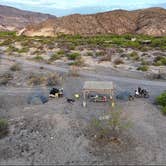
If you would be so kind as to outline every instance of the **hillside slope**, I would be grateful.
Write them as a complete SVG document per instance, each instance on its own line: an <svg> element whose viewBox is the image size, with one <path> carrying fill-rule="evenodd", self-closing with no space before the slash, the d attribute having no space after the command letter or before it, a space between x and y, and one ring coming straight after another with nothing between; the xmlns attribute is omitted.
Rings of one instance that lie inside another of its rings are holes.
<svg viewBox="0 0 166 166"><path fill-rule="evenodd" d="M11 7L0 5L0 30L18 30L25 27L25 26L33 24L36 24L46 20L49 18L53 18L55 17L48 14L44 14L33 12L32 12L21 10Z"/></svg>
<svg viewBox="0 0 166 166"><path fill-rule="evenodd" d="M89 35L104 34L122 34L129 33L140 34L144 34L158 36L166 35L166 10L161 8L148 8L150 9L137 10L133 11L117 10L108 12L89 15L81 15L79 14L71 15L54 19L49 19L39 24L36 24L28 26L24 32L25 35L32 36L54 36L58 34L58 33L71 34Z"/></svg>

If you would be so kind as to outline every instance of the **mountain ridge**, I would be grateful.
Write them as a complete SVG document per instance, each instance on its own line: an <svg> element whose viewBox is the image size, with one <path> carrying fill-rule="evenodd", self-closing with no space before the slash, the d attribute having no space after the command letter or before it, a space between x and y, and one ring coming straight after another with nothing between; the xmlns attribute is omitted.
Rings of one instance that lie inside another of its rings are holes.
<svg viewBox="0 0 166 166"><path fill-rule="evenodd" d="M24 32L24 35L31 36L54 36L60 33L66 34L77 35L75 34L86 35L109 34L117 34L119 35L127 33L140 34L150 35L157 36L161 36L166 35L166 10L158 7L154 8L155 7L151 8L130 11L124 10L117 10L106 12L94 14L80 15L82 14L74 14L67 16L59 17L55 19L49 19L41 23L33 25L28 26Z"/></svg>
<svg viewBox="0 0 166 166"><path fill-rule="evenodd" d="M56 17L49 14L43 14L38 12L34 12L23 10L18 9L13 7L8 6L0 5L0 30L5 30L3 31L10 30L16 30L16 31L21 29L25 27L30 24L34 24L39 23L48 19L49 18L54 18Z"/></svg>

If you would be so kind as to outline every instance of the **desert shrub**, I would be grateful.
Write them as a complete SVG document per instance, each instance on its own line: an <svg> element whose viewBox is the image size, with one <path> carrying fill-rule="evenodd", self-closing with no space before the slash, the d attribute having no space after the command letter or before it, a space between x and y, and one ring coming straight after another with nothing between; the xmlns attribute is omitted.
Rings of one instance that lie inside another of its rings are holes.
<svg viewBox="0 0 166 166"><path fill-rule="evenodd" d="M73 62L69 63L69 65L82 67L85 66L85 63L83 58L81 57L79 58L78 58Z"/></svg>
<svg viewBox="0 0 166 166"><path fill-rule="evenodd" d="M100 56L104 56L105 54L105 52L103 51L98 51L100 52L96 52L95 56L98 56L96 57Z"/></svg>
<svg viewBox="0 0 166 166"><path fill-rule="evenodd" d="M141 65L144 65L142 66L147 65L148 65L148 62L143 59L141 61Z"/></svg>
<svg viewBox="0 0 166 166"><path fill-rule="evenodd" d="M79 56L80 58L80 54L78 53L71 53L69 54L68 55L68 59L71 60L76 60Z"/></svg>
<svg viewBox="0 0 166 166"><path fill-rule="evenodd" d="M70 50L75 50L75 46L72 44L71 46L71 44L66 47Z"/></svg>
<svg viewBox="0 0 166 166"><path fill-rule="evenodd" d="M8 122L6 119L0 119L0 138L1 138L7 135L9 131Z"/></svg>
<svg viewBox="0 0 166 166"><path fill-rule="evenodd" d="M152 39L151 46L154 47L160 47L162 44L162 40L160 39L154 39L153 41Z"/></svg>
<svg viewBox="0 0 166 166"><path fill-rule="evenodd" d="M137 52L135 51L131 52L129 55L128 53L129 58L131 58L133 60L139 60L139 56Z"/></svg>
<svg viewBox="0 0 166 166"><path fill-rule="evenodd" d="M65 51L63 50L61 50L56 53L59 55L64 55L65 53Z"/></svg>
<svg viewBox="0 0 166 166"><path fill-rule="evenodd" d="M20 64L16 63L10 67L10 70L13 71L20 71L21 69L21 68Z"/></svg>
<svg viewBox="0 0 166 166"><path fill-rule="evenodd" d="M143 52L144 52L148 51L148 47L144 47L146 46L142 47L139 49Z"/></svg>
<svg viewBox="0 0 166 166"><path fill-rule="evenodd" d="M77 66L73 65L70 67L70 69L68 75L71 76L76 77L80 76L79 73L79 68Z"/></svg>
<svg viewBox="0 0 166 166"><path fill-rule="evenodd" d="M93 52L88 52L87 51L86 56L93 56Z"/></svg>
<svg viewBox="0 0 166 166"><path fill-rule="evenodd" d="M165 65L166 65L166 57L160 56L156 57L155 57L154 61L154 65L158 66Z"/></svg>
<svg viewBox="0 0 166 166"><path fill-rule="evenodd" d="M29 48L28 47L24 47L20 49L19 48L18 53L25 53L29 51Z"/></svg>
<svg viewBox="0 0 166 166"><path fill-rule="evenodd" d="M159 95L156 99L156 103L159 105L162 105L160 106L166 107L166 92L163 92L163 93Z"/></svg>
<svg viewBox="0 0 166 166"><path fill-rule="evenodd" d="M164 107L162 107L161 112L164 114L162 115L166 115L166 106Z"/></svg>
<svg viewBox="0 0 166 166"><path fill-rule="evenodd" d="M60 76L57 74L50 74L47 79L47 86L54 86L59 84L60 82Z"/></svg>
<svg viewBox="0 0 166 166"><path fill-rule="evenodd" d="M117 65L124 64L123 60L119 58L118 58L114 60L114 64Z"/></svg>
<svg viewBox="0 0 166 166"><path fill-rule="evenodd" d="M137 69L137 70L144 71L148 71L149 67L146 65L141 65L143 66L139 66Z"/></svg>
<svg viewBox="0 0 166 166"><path fill-rule="evenodd" d="M32 60L39 61L44 61L44 58L41 56L38 55L34 57L33 56Z"/></svg>
<svg viewBox="0 0 166 166"><path fill-rule="evenodd" d="M20 49L13 47L15 46L9 45L8 49L5 51L10 52L18 52L19 50Z"/></svg>
<svg viewBox="0 0 166 166"><path fill-rule="evenodd" d="M46 78L40 74L36 75L38 74L31 73L29 77L28 78L28 83L31 85L35 86L36 85L40 85L45 83L46 82Z"/></svg>
<svg viewBox="0 0 166 166"><path fill-rule="evenodd" d="M125 51L121 48L117 48L116 51L119 53L123 53Z"/></svg>
<svg viewBox="0 0 166 166"><path fill-rule="evenodd" d="M49 61L55 61L61 58L63 56L60 54L55 54L57 53L53 54L50 58Z"/></svg>
<svg viewBox="0 0 166 166"><path fill-rule="evenodd" d="M110 61L111 63L112 57L111 55L106 55L108 56L104 56L99 59L99 62L106 61Z"/></svg>
<svg viewBox="0 0 166 166"><path fill-rule="evenodd" d="M0 46L10 46L8 45L12 44L12 39L8 39L4 40L4 41L0 43Z"/></svg>
<svg viewBox="0 0 166 166"><path fill-rule="evenodd" d="M13 78L13 77L12 73L8 72L3 73L5 74L0 75L0 85L7 85Z"/></svg>
<svg viewBox="0 0 166 166"><path fill-rule="evenodd" d="M127 118L127 117L124 112L120 109L116 107L109 110L109 111L105 117L107 117L107 118L103 120L104 119L93 119L90 124L89 127L90 131L92 135L95 139L95 141L104 141L105 143L109 143L112 138L120 138L120 135L127 129L131 127L131 123Z"/></svg>

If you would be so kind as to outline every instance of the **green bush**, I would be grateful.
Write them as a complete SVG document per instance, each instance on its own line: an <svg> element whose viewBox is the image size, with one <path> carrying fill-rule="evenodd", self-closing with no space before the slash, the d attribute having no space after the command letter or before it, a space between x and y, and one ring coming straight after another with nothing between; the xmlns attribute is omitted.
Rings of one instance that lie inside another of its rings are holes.
<svg viewBox="0 0 166 166"><path fill-rule="evenodd" d="M127 55L133 60L139 60L139 56L137 52L133 51L133 52Z"/></svg>
<svg viewBox="0 0 166 166"><path fill-rule="evenodd" d="M148 71L149 67L146 65L141 65L143 66L139 66L137 69L137 70L144 71Z"/></svg>
<svg viewBox="0 0 166 166"><path fill-rule="evenodd" d="M65 51L63 50L61 50L56 53L59 55L64 55L65 53Z"/></svg>
<svg viewBox="0 0 166 166"><path fill-rule="evenodd" d="M49 61L55 61L61 58L63 56L60 54L54 54L50 57Z"/></svg>
<svg viewBox="0 0 166 166"><path fill-rule="evenodd" d="M9 131L8 122L6 119L0 119L0 138L1 138L7 135Z"/></svg>
<svg viewBox="0 0 166 166"><path fill-rule="evenodd" d="M41 56L38 55L33 58L32 59L32 60L39 61L43 61L45 59Z"/></svg>
<svg viewBox="0 0 166 166"><path fill-rule="evenodd" d="M164 116L165 114L166 116L166 106L164 108L163 106L161 110Z"/></svg>
<svg viewBox="0 0 166 166"><path fill-rule="evenodd" d="M166 92L165 92L161 94L156 98L156 103L164 107L166 107Z"/></svg>
<svg viewBox="0 0 166 166"><path fill-rule="evenodd" d="M166 65L166 57L159 56L155 58L154 61L154 65L158 66L165 65Z"/></svg>
<svg viewBox="0 0 166 166"><path fill-rule="evenodd" d="M71 60L76 60L79 56L80 58L80 54L78 53L71 53L69 54L68 55L68 59Z"/></svg>

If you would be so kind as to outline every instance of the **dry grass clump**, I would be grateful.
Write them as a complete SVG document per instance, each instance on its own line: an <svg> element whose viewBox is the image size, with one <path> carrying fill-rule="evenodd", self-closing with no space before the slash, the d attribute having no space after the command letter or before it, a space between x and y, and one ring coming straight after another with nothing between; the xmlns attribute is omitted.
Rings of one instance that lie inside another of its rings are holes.
<svg viewBox="0 0 166 166"><path fill-rule="evenodd" d="M45 76L44 76L41 74L39 74L31 73L29 77L28 78L28 84L31 85L35 86L36 85L40 85L44 84L46 80Z"/></svg>
<svg viewBox="0 0 166 166"><path fill-rule="evenodd" d="M21 69L21 68L20 64L16 63L14 64L10 67L11 72L12 71L20 71Z"/></svg>
<svg viewBox="0 0 166 166"><path fill-rule="evenodd" d="M44 75L41 74L31 73L29 77L28 76L28 81L29 85L37 86L38 85L52 86L59 85L61 83L62 77L61 77L57 74L56 73Z"/></svg>
<svg viewBox="0 0 166 166"><path fill-rule="evenodd" d="M61 82L63 78L61 77L59 76L61 75L55 74L50 74L49 76L48 74L47 81L46 85L48 86L52 86L59 85Z"/></svg>
<svg viewBox="0 0 166 166"><path fill-rule="evenodd" d="M68 74L69 76L78 77L80 76L79 71L79 67L74 65L72 66L71 66Z"/></svg>
<svg viewBox="0 0 166 166"><path fill-rule="evenodd" d="M124 64L123 60L119 58L118 58L114 60L114 64L117 65Z"/></svg>

